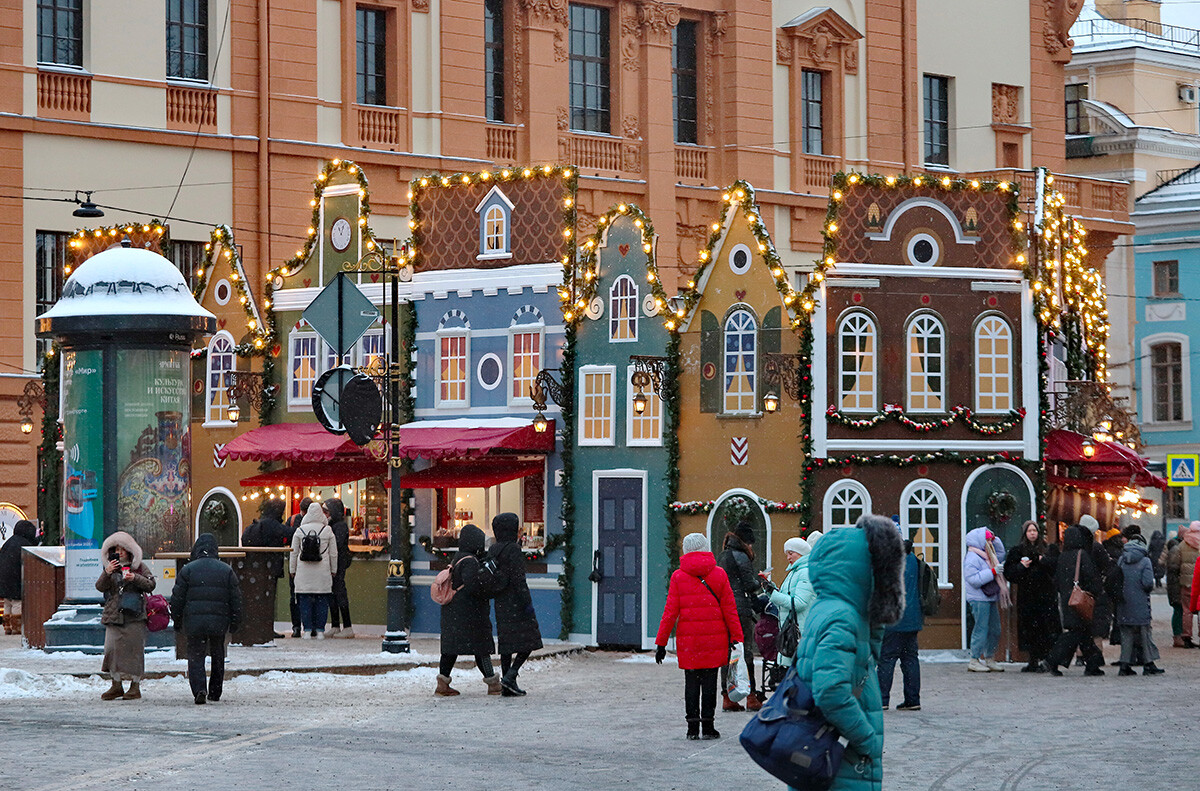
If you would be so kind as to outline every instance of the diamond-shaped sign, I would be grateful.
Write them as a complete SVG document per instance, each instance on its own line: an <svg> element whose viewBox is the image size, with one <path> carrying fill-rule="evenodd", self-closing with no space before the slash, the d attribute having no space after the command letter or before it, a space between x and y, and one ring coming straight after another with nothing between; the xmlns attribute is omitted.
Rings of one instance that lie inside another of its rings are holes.
<svg viewBox="0 0 1200 791"><path fill-rule="evenodd" d="M336 349L339 355L345 355L379 317L380 313L345 272L339 272L335 277L312 301L302 314L305 321L332 347Z"/></svg>

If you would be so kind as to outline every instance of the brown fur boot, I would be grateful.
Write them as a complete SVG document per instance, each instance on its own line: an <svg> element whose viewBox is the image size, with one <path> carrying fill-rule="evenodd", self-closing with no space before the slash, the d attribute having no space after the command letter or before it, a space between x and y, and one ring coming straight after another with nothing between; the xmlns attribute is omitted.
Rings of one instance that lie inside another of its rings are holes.
<svg viewBox="0 0 1200 791"><path fill-rule="evenodd" d="M487 695L502 695L502 687L499 674L493 673L493 675L484 679L487 686Z"/></svg>
<svg viewBox="0 0 1200 791"><path fill-rule="evenodd" d="M739 703L732 701L729 697L727 693L723 693L723 703L722 710L728 712L739 712L745 710L743 706Z"/></svg>
<svg viewBox="0 0 1200 791"><path fill-rule="evenodd" d="M140 691L140 684L137 680L130 683L129 689L121 696L123 700L134 700L142 698Z"/></svg>
<svg viewBox="0 0 1200 791"><path fill-rule="evenodd" d="M437 679L437 686L433 695L445 697L456 696L461 693L457 690L453 689L450 685L450 677L438 674Z"/></svg>
<svg viewBox="0 0 1200 791"><path fill-rule="evenodd" d="M22 630L23 626L22 621L22 614L11 615L13 634L18 635L22 634Z"/></svg>
<svg viewBox="0 0 1200 791"><path fill-rule="evenodd" d="M113 678L109 689L101 694L101 700L110 701L122 697L125 691L121 681L117 678Z"/></svg>

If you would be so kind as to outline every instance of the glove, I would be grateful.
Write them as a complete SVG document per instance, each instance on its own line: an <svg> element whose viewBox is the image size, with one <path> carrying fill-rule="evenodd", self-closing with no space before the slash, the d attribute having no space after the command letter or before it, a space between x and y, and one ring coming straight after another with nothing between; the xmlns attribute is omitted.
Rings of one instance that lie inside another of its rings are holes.
<svg viewBox="0 0 1200 791"><path fill-rule="evenodd" d="M666 650L665 646L660 645L656 647L655 656L655 660L657 664L661 665L663 662L666 654Z"/></svg>
<svg viewBox="0 0 1200 791"><path fill-rule="evenodd" d="M775 592L779 588L768 578L762 575L762 585L765 590L769 593Z"/></svg>

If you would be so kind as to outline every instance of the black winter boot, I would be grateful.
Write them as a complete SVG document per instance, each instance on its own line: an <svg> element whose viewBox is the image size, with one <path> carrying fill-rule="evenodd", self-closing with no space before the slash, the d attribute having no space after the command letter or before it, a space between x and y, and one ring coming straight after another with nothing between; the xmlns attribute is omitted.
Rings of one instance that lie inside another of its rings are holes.
<svg viewBox="0 0 1200 791"><path fill-rule="evenodd" d="M1120 668L1118 672L1118 676L1134 676L1137 674L1132 669L1129 664L1125 663L1120 663Z"/></svg>
<svg viewBox="0 0 1200 791"><path fill-rule="evenodd" d="M698 740L700 737L700 722L698 718L687 718L687 740Z"/></svg>
<svg viewBox="0 0 1200 791"><path fill-rule="evenodd" d="M712 720L701 720L701 740L711 740L720 738L720 733L714 728Z"/></svg>
<svg viewBox="0 0 1200 791"><path fill-rule="evenodd" d="M507 697L512 697L525 696L526 692L517 686L515 674L505 674L500 678L501 690L501 695Z"/></svg>
<svg viewBox="0 0 1200 791"><path fill-rule="evenodd" d="M1160 675L1165 673L1165 670L1156 666L1155 662L1148 662L1143 669L1143 675L1147 676L1154 675Z"/></svg>

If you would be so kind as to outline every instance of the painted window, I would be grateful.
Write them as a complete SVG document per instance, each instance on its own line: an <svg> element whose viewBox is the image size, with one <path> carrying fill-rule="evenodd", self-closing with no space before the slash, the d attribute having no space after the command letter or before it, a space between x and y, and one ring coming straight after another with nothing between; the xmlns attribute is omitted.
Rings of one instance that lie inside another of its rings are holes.
<svg viewBox="0 0 1200 791"><path fill-rule="evenodd" d="M1012 338L1012 333L1008 323L998 316L989 316L978 322L975 333L976 411L987 413L1007 412L1013 408Z"/></svg>
<svg viewBox="0 0 1200 791"><path fill-rule="evenodd" d="M843 480L831 486L827 491L824 498L824 529L827 531L834 528L853 527L862 515L870 512L871 504L870 494L862 484L853 480Z"/></svg>
<svg viewBox="0 0 1200 791"><path fill-rule="evenodd" d="M358 364L365 368L385 368L387 363L387 337L384 329L369 330L363 335L358 346Z"/></svg>
<svg viewBox="0 0 1200 791"><path fill-rule="evenodd" d="M1187 516L1186 501L1186 489L1182 487L1169 487L1163 494L1163 520L1186 520Z"/></svg>
<svg viewBox="0 0 1200 791"><path fill-rule="evenodd" d="M356 11L356 96L358 104L367 105L388 105L387 74L387 11L382 9L358 7Z"/></svg>
<svg viewBox="0 0 1200 791"><path fill-rule="evenodd" d="M235 362L234 347L232 336L226 332L219 332L210 340L207 356L207 365L206 422L221 422L229 420L228 413L229 401L226 388L232 384L228 374L234 369Z"/></svg>
<svg viewBox="0 0 1200 791"><path fill-rule="evenodd" d="M944 369L945 347L945 334L943 325L938 318L930 314L920 314L910 322L907 332L908 353L907 358L908 403L907 410L915 412L940 412L945 410L945 374Z"/></svg>
<svg viewBox="0 0 1200 791"><path fill-rule="evenodd" d="M697 44L699 23L692 20L681 20L672 30L672 71L675 137L676 143L698 144L698 51Z"/></svg>
<svg viewBox="0 0 1200 791"><path fill-rule="evenodd" d="M38 0L37 9L38 62L43 63L78 67L82 67L83 0Z"/></svg>
<svg viewBox="0 0 1200 791"><path fill-rule="evenodd" d="M1183 375L1183 360L1181 344L1176 342L1158 343L1151 347L1151 375L1153 422L1178 422L1184 420Z"/></svg>
<svg viewBox="0 0 1200 791"><path fill-rule="evenodd" d="M924 160L927 165L950 166L950 143L949 139L950 119L950 78L926 74L924 80Z"/></svg>
<svg viewBox="0 0 1200 791"><path fill-rule="evenodd" d="M513 331L511 337L511 380L510 403L525 403L530 401L530 390L541 368L543 334L539 328L532 330Z"/></svg>
<svg viewBox="0 0 1200 791"><path fill-rule="evenodd" d="M746 309L737 309L727 317L724 328L724 413L749 414L756 412L757 389L757 323L753 315Z"/></svg>
<svg viewBox="0 0 1200 791"><path fill-rule="evenodd" d="M614 437L615 366L584 366L580 369L581 407L579 438L579 445L615 445Z"/></svg>
<svg viewBox="0 0 1200 791"><path fill-rule="evenodd" d="M610 54L609 9L571 3L569 7L569 81L570 129L578 131L610 133Z"/></svg>
<svg viewBox="0 0 1200 791"><path fill-rule="evenodd" d="M822 98L823 72L804 69L801 74L801 91L803 150L804 154L823 155L823 102Z"/></svg>
<svg viewBox="0 0 1200 791"><path fill-rule="evenodd" d="M508 252L507 247L507 218L501 206L493 205L487 209L484 222L484 244L483 255Z"/></svg>
<svg viewBox="0 0 1200 791"><path fill-rule="evenodd" d="M901 497L901 523L902 533L913 542L914 552L935 570L939 582L948 583L948 566L946 562L946 498L940 487L931 481L917 480L908 485Z"/></svg>
<svg viewBox="0 0 1200 791"><path fill-rule="evenodd" d="M635 342L638 336L638 310L639 288L629 275L621 275L614 282L610 290L610 342Z"/></svg>
<svg viewBox="0 0 1200 791"><path fill-rule="evenodd" d="M637 414L634 407L634 399L638 389L630 384L627 388L626 410L627 420L627 445L632 447L637 446L659 446L663 444L662 434L663 416L662 401L651 386L642 391L646 399L646 405L642 414ZM630 381L636 368L632 365L627 368L626 382Z"/></svg>
<svg viewBox="0 0 1200 791"><path fill-rule="evenodd" d="M484 0L484 14L485 108L487 121L503 124L506 120L505 101L505 60L504 37L504 0Z"/></svg>
<svg viewBox="0 0 1200 791"><path fill-rule="evenodd" d="M209 0L166 0L166 46L167 76L200 81L208 81L208 10Z"/></svg>
<svg viewBox="0 0 1200 791"><path fill-rule="evenodd" d="M1088 126L1087 118L1082 109L1082 101L1088 99L1088 84L1084 83L1066 84L1064 92L1065 116L1065 134L1070 135L1076 135L1087 134Z"/></svg>
<svg viewBox="0 0 1200 791"><path fill-rule="evenodd" d="M839 402L841 411L876 412L876 356L877 330L873 320L867 313L855 312L849 314L842 319L838 332L839 380Z"/></svg>
<svg viewBox="0 0 1200 791"><path fill-rule="evenodd" d="M311 407L311 395L317 374L319 339L314 333L293 333L290 337L290 384L288 396L289 405Z"/></svg>
<svg viewBox="0 0 1200 791"><path fill-rule="evenodd" d="M322 373L339 365L354 366L354 349L352 348L342 356L340 362L337 354L334 348L326 343L323 343L324 355L324 366L321 370Z"/></svg>
<svg viewBox="0 0 1200 791"><path fill-rule="evenodd" d="M458 333L438 336L438 406L451 405L465 405L467 400L468 356L468 335Z"/></svg>

